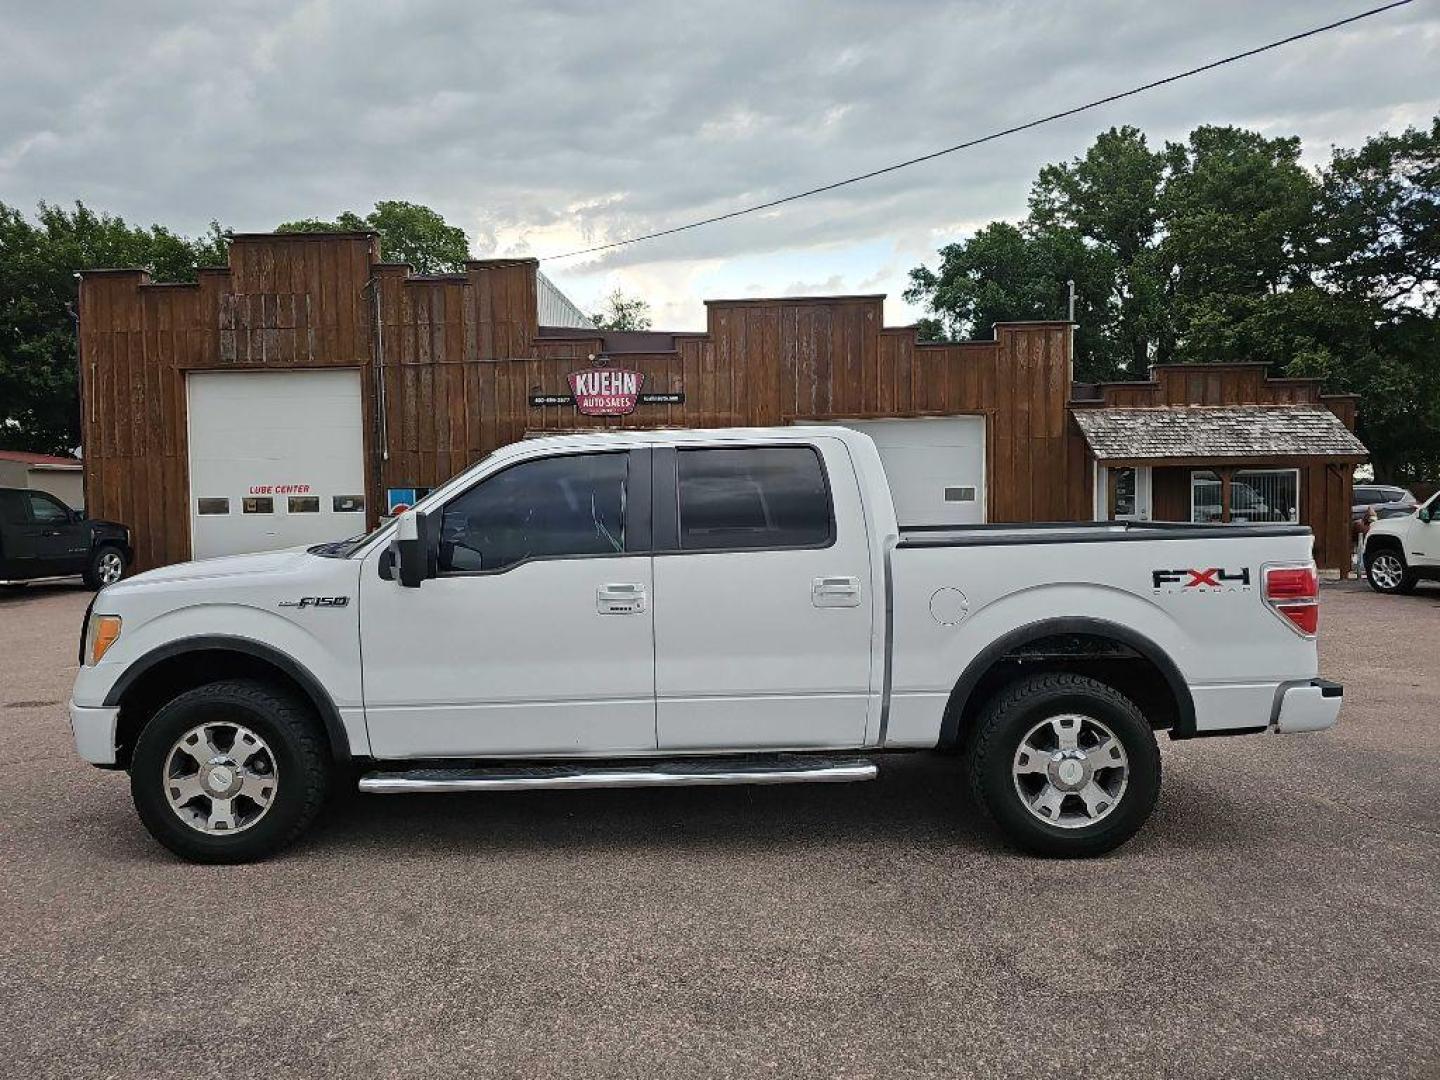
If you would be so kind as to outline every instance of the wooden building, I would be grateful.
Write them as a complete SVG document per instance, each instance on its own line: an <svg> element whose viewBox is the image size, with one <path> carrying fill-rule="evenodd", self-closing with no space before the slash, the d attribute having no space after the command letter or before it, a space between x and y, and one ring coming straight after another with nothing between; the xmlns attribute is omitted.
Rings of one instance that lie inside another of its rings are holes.
<svg viewBox="0 0 1440 1080"><path fill-rule="evenodd" d="M1073 385L1070 328L1066 323L1001 324L990 341L921 344L912 328L883 326L883 295L707 301L706 332L611 334L578 325L541 325L539 312L575 312L527 259L476 260L461 274L424 276L382 260L375 235L353 234L238 234L226 268L202 270L196 284L154 284L140 270L97 270L81 276L80 323L86 502L92 513L131 524L142 567L202 555L361 531L410 491L435 486L498 446L538 433L616 426L692 427L843 421L875 435L905 515L929 522L1083 520L1098 516L1210 517L1208 480L1191 474L1214 471L1220 518L1234 520L1257 512L1236 469L1297 468L1293 505L1264 507L1313 525L1322 565L1348 567L1350 474L1365 450L1353 437L1354 399L1322 395L1314 381L1269 379L1257 364L1157 368L1151 383ZM1257 405L1240 454L1153 454L1164 411ZM639 392L624 415L588 415L577 406L572 376L588 371L640 373ZM1077 420L1150 409L1150 442L1121 457ZM1262 432L1302 410L1323 441L1270 447Z"/></svg>

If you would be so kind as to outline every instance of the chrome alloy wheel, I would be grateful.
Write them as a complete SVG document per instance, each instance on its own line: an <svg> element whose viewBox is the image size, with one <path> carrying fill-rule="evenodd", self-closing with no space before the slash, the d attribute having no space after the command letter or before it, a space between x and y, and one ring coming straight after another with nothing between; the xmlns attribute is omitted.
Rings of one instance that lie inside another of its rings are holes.
<svg viewBox="0 0 1440 1080"><path fill-rule="evenodd" d="M1398 589L1402 584L1405 574L1405 567L1398 556L1390 552L1382 552L1372 559L1369 566L1369 576L1380 588L1388 590Z"/></svg>
<svg viewBox="0 0 1440 1080"><path fill-rule="evenodd" d="M121 555L117 551L105 551L97 562L97 576L102 586L112 584L120 580L124 571L124 563Z"/></svg>
<svg viewBox="0 0 1440 1080"><path fill-rule="evenodd" d="M1013 759L1014 785L1024 807L1039 820L1061 828L1074 829L1092 825L1110 815L1123 797L1129 779L1129 764L1123 746L1108 726L1092 717L1076 714L1062 714L1039 721L1022 739Z"/></svg>
<svg viewBox="0 0 1440 1080"><path fill-rule="evenodd" d="M275 756L264 740L243 725L222 722L204 723L187 731L170 749L164 769L164 787L170 805L179 818L196 831L212 835L237 833L252 827L268 812L277 790L278 772Z"/></svg>

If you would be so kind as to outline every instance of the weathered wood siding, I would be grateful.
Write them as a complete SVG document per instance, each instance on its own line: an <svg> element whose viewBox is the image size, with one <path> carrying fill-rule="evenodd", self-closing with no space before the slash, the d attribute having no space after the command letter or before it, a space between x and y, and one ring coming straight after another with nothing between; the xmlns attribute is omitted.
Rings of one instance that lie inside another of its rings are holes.
<svg viewBox="0 0 1440 1080"><path fill-rule="evenodd" d="M530 395L569 393L567 377L603 349L598 334L538 335L535 260L481 259L454 275L415 276L403 265L383 263L373 234L237 235L227 268L202 271L195 285L152 285L141 271L90 271L81 279L80 312L87 506L92 513L132 524L141 568L190 557L185 374L192 370L351 367L362 372L367 506L373 526L387 487L435 486L492 450L533 433L612 427L695 427L780 424L818 420L972 414L987 417L987 516L990 521L1085 520L1093 508L1089 453L1067 411L1071 372L1069 326L1061 322L998 325L990 342L919 344L912 328L885 328L882 296L709 301L705 333L674 335L672 351L615 354L610 363L644 372L646 392L682 392L684 404L639 406L629 418L586 418L570 406L530 407ZM1157 368L1154 382L1102 386L1103 403L1117 405L1323 401L1353 426L1353 398L1320 398L1318 384L1307 380L1267 380L1260 365ZM1330 564L1348 541L1349 472L1307 463L1302 497Z"/></svg>

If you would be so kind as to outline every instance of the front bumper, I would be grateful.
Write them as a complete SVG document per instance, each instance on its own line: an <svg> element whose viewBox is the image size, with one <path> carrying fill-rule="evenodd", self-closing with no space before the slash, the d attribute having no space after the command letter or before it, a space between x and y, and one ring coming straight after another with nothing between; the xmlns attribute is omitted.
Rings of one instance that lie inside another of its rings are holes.
<svg viewBox="0 0 1440 1080"><path fill-rule="evenodd" d="M113 767L118 764L116 737L119 707L93 707L77 705L73 700L69 704L69 710L72 733L79 756L94 765Z"/></svg>
<svg viewBox="0 0 1440 1080"><path fill-rule="evenodd" d="M1295 733L1316 731L1328 729L1336 723L1343 703L1343 685L1319 678L1300 682L1283 684L1277 691L1272 718L1272 728L1279 733Z"/></svg>

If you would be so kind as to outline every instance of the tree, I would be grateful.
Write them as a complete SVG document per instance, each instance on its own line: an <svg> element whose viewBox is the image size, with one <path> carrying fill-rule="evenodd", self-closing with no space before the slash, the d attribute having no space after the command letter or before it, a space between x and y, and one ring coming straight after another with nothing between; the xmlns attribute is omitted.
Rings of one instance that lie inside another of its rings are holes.
<svg viewBox="0 0 1440 1080"><path fill-rule="evenodd" d="M451 273L463 271L465 263L470 257L468 242L463 229L448 224L439 213L426 206L398 200L378 201L371 213L363 217L352 211L343 212L333 221L305 219L282 223L276 227L276 232L338 232L373 231L379 234L382 256L387 260L407 263L421 274Z"/></svg>
<svg viewBox="0 0 1440 1080"><path fill-rule="evenodd" d="M75 329L71 309L77 295L76 273L89 268L136 267L147 269L156 281L193 281L197 266L225 264L228 241L216 222L206 234L192 241L156 224L148 229L129 226L119 217L96 213L77 201L72 211L41 202L34 225L19 210L0 203L0 447L66 454L80 444Z"/></svg>
<svg viewBox="0 0 1440 1080"><path fill-rule="evenodd" d="M598 329L618 331L648 331L652 325L649 302L640 297L630 297L618 286L604 298L604 311L590 315L591 320Z"/></svg>
<svg viewBox="0 0 1440 1080"><path fill-rule="evenodd" d="M995 222L940 250L939 269L915 268L906 298L930 307L921 333L934 338L969 336L1002 319L1063 318L1064 279L1077 282L1076 372L1081 379L1145 377L1149 365L1174 361L1266 361L1280 374L1319 376L1328 390L1360 394L1359 427L1381 478L1413 479L1440 475L1440 160L1439 116L1429 130L1378 135L1358 150L1336 150L1329 165L1316 173L1300 164L1300 142L1230 127L1203 127L1156 153L1133 127L1108 130L1078 159L1042 168L1032 188L1027 216L1017 224Z"/></svg>
<svg viewBox="0 0 1440 1080"><path fill-rule="evenodd" d="M1291 371L1323 377L1328 387L1361 395L1358 430L1371 451L1377 479L1403 482L1440 477L1440 116L1428 130L1409 129L1398 135L1382 134L1368 140L1358 151L1337 150L1322 176L1321 225L1313 245L1322 280L1336 307L1353 312L1356 340L1347 347L1318 348L1298 358Z"/></svg>

